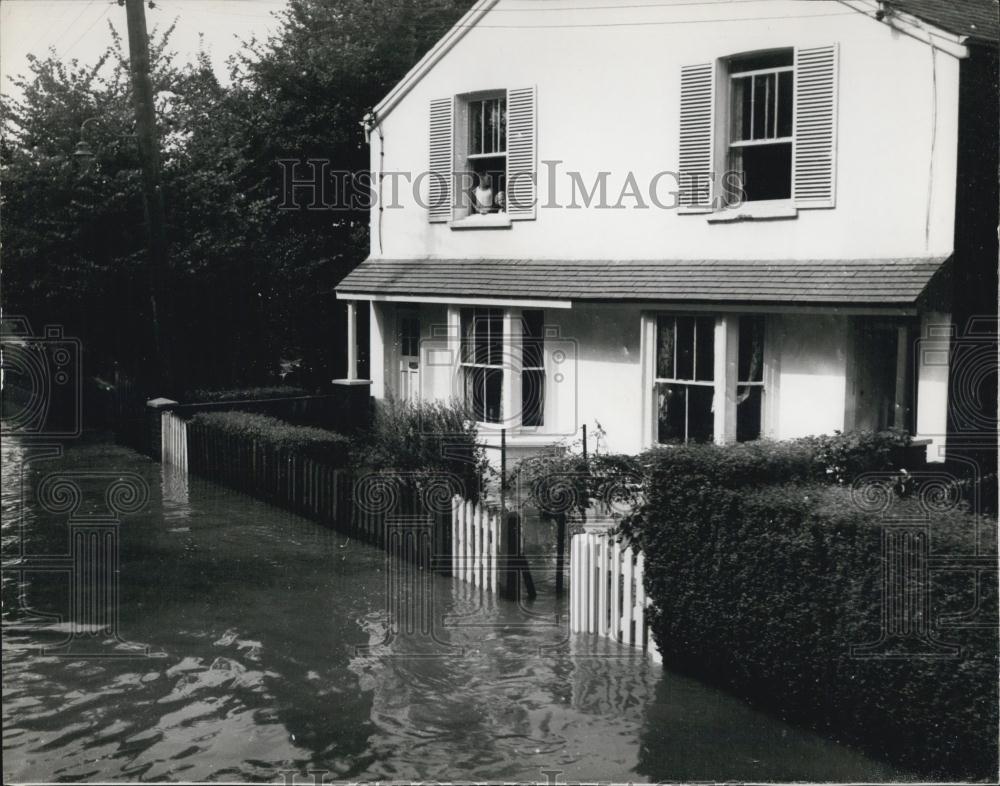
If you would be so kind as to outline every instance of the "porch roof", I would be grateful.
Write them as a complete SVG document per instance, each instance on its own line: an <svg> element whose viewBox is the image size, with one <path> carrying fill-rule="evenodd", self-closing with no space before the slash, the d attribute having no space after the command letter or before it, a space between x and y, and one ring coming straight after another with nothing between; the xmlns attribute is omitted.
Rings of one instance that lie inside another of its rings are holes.
<svg viewBox="0 0 1000 786"><path fill-rule="evenodd" d="M736 303L801 305L913 305L948 257L940 256L917 258L835 260L623 260L448 259L367 259L336 286L339 299L358 295L365 299L486 298L604 302L637 302Z"/></svg>

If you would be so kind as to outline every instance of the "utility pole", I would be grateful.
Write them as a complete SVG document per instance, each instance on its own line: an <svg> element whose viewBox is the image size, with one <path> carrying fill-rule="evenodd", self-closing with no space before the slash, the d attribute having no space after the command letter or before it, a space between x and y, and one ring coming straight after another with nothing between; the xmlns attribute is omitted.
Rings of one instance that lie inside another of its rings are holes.
<svg viewBox="0 0 1000 786"><path fill-rule="evenodd" d="M155 362L158 366L153 381L162 384L171 382L170 358L164 329L167 263L168 259L164 203L160 178L160 154L150 73L150 59L144 0L118 0L126 9L133 102L136 122L136 136L142 171L145 216L147 232L152 338Z"/></svg>

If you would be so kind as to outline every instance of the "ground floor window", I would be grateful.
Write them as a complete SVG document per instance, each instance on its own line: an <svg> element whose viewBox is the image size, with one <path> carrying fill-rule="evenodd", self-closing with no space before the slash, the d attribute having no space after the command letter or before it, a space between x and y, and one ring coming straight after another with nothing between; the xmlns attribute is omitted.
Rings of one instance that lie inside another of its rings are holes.
<svg viewBox="0 0 1000 786"><path fill-rule="evenodd" d="M714 426L713 406L714 384L714 318L697 316L660 316L657 320L656 386L657 400L657 439L662 444L712 441Z"/></svg>
<svg viewBox="0 0 1000 786"><path fill-rule="evenodd" d="M460 313L461 347L460 354L460 369L464 399L477 422L536 428L544 426L546 382L544 358L544 311L489 308L461 308ZM510 413L504 403L510 390Z"/></svg>
<svg viewBox="0 0 1000 786"><path fill-rule="evenodd" d="M503 312L499 309L462 308L461 313L461 371L463 375L465 403L479 423L500 423L502 418L503 340Z"/></svg>
<svg viewBox="0 0 1000 786"><path fill-rule="evenodd" d="M661 315L655 318L655 369L654 388L656 441L661 444L739 440L744 441L760 438L763 429L764 383L764 317L752 315L718 317L702 315ZM716 375L716 353L723 351L718 343L723 337L735 343L736 368L726 365L727 373L735 373L736 379L719 379ZM735 403L735 416L717 417L720 407L733 407Z"/></svg>

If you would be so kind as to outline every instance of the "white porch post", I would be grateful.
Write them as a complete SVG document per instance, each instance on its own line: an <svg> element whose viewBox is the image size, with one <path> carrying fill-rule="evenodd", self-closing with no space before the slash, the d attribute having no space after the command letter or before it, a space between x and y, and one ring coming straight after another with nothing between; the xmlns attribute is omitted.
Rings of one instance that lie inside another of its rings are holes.
<svg viewBox="0 0 1000 786"><path fill-rule="evenodd" d="M370 347L369 360L371 383L371 395L377 399L383 399L385 395L385 319L382 306L374 301L370 301Z"/></svg>
<svg viewBox="0 0 1000 786"><path fill-rule="evenodd" d="M950 340L954 332L950 314L942 312L925 312L921 317L921 331L916 361L918 370L917 381L917 402L916 425L917 436L932 440L927 447L926 458L928 462L943 462L945 458L948 404L948 382L950 355Z"/></svg>
<svg viewBox="0 0 1000 786"><path fill-rule="evenodd" d="M353 381L358 379L357 369L358 365L357 330L357 301L351 300L346 301L347 313L347 380Z"/></svg>
<svg viewBox="0 0 1000 786"><path fill-rule="evenodd" d="M716 318L714 344L714 439L717 444L725 444L736 440L736 407L738 366L739 324L737 314L724 314Z"/></svg>

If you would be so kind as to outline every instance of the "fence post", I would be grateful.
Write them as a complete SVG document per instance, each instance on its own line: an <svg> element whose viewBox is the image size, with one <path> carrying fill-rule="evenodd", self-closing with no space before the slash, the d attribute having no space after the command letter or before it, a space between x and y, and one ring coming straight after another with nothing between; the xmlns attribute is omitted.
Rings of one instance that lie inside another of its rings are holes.
<svg viewBox="0 0 1000 786"><path fill-rule="evenodd" d="M598 573L598 614L597 633L602 636L607 636L608 630L608 556L609 538L605 535L599 537L598 546L599 550Z"/></svg>
<svg viewBox="0 0 1000 786"><path fill-rule="evenodd" d="M635 626L635 641L637 646L644 648L646 644L645 627L645 614L646 598L643 584L644 570L644 558L641 552L636 555L635 576L635 610L634 614Z"/></svg>
<svg viewBox="0 0 1000 786"><path fill-rule="evenodd" d="M610 607L610 623L609 636L618 642L621 629L621 613L620 606L622 558L620 542L615 539L612 550L611 600Z"/></svg>
<svg viewBox="0 0 1000 786"><path fill-rule="evenodd" d="M631 547L626 547L623 552L624 571L622 620L623 634L623 644L634 645L634 636L632 623L634 607L632 584L634 577L633 555Z"/></svg>

